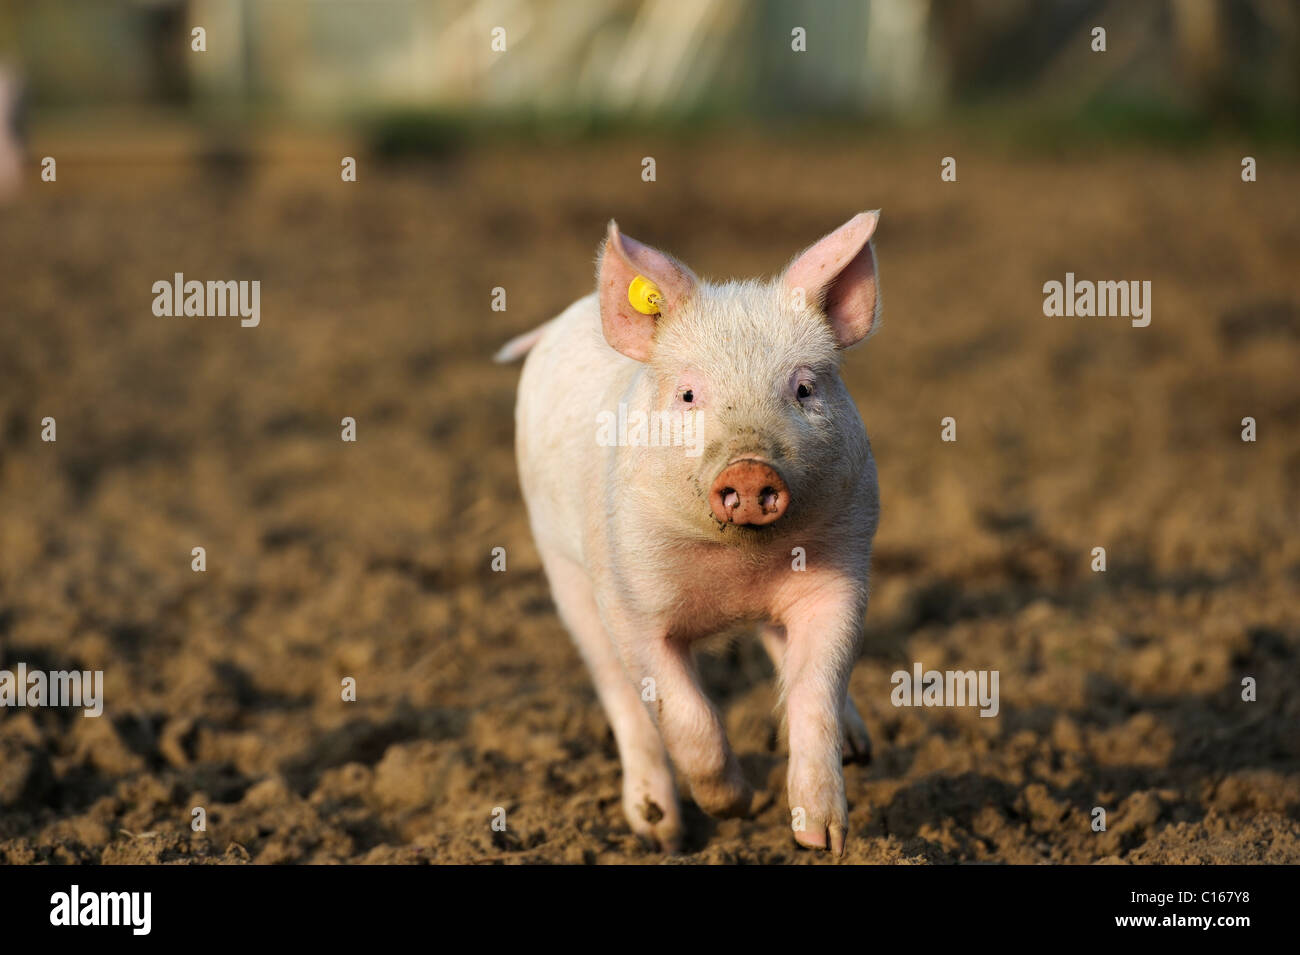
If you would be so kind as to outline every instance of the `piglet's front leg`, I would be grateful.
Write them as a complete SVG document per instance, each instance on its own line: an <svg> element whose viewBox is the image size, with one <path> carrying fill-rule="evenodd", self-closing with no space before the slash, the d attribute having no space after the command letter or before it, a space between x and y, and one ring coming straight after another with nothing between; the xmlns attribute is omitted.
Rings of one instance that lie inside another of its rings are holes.
<svg viewBox="0 0 1300 955"><path fill-rule="evenodd" d="M788 795L795 838L802 845L843 855L847 836L848 814L842 767L844 730L843 721L849 677L859 649L866 600L859 588L847 583L819 588L793 606L784 617L787 635L782 672L789 738Z"/></svg>
<svg viewBox="0 0 1300 955"><path fill-rule="evenodd" d="M666 628L648 620L637 621L629 614L622 614L620 620L633 622L618 629L615 636L629 672L638 686L646 686L647 677L654 691L647 697L643 693L675 768L686 782L697 805L706 812L717 817L745 816L753 812L754 794L727 739L720 715L703 691L688 644L669 638Z"/></svg>

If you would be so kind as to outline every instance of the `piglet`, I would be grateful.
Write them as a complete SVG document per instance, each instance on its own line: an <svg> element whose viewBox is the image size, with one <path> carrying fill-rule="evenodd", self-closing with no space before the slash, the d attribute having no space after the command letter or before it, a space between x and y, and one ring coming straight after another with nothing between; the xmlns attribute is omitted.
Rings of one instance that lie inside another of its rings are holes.
<svg viewBox="0 0 1300 955"><path fill-rule="evenodd" d="M623 808L633 831L665 851L679 850L684 832L673 767L700 808L717 817L742 816L758 808L716 709L704 694L692 656L692 643L720 631L754 621L778 675L789 745L788 794L794 838L803 845L843 855L848 824L842 761L869 759L868 731L847 693L868 600L868 567L879 512L876 470L865 428L839 373L841 354L877 329L880 298L872 244L879 212L863 212L810 246L773 281L706 282L674 258L624 235L612 221L599 252L597 289L544 325L509 342L496 356L502 362L525 356L515 413L518 466L530 524L557 608L589 669L616 739L623 770Z"/></svg>

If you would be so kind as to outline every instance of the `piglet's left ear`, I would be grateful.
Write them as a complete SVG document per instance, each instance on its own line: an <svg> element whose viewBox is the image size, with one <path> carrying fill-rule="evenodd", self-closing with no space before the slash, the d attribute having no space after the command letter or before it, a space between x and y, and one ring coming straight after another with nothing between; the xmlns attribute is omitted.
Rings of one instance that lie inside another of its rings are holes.
<svg viewBox="0 0 1300 955"><path fill-rule="evenodd" d="M600 252L598 268L598 288L602 328L607 342L616 350L638 361L648 361L651 357L658 317L670 317L695 295L699 281L686 266L671 257L620 232L615 222L610 221L606 240ZM631 299L639 289L642 307L638 308Z"/></svg>
<svg viewBox="0 0 1300 955"><path fill-rule="evenodd" d="M870 242L879 220L879 210L859 214L800 254L788 268L782 281L787 291L803 290L804 301L822 306L829 320L837 343L842 348L854 344L868 336L876 327L879 308L879 293L874 255Z"/></svg>

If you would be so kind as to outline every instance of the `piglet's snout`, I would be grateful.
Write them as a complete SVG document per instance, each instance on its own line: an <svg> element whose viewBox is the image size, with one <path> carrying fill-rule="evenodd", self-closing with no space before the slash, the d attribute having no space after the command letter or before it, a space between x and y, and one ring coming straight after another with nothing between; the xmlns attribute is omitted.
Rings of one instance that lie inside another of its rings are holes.
<svg viewBox="0 0 1300 955"><path fill-rule="evenodd" d="M782 477L772 466L754 459L741 459L728 464L718 475L712 485L710 496L711 509L717 521L739 525L765 525L774 522L784 514L790 502L790 493Z"/></svg>

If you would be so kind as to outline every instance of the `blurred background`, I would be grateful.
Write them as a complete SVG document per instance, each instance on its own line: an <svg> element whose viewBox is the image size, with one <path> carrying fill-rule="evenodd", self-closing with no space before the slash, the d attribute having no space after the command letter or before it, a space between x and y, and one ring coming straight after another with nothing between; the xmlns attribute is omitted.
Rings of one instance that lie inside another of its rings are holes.
<svg viewBox="0 0 1300 955"><path fill-rule="evenodd" d="M609 218L713 277L774 274L797 251L862 209L881 208L882 331L844 361L878 459L883 505L865 647L850 689L876 740L876 762L848 770L852 862L1300 862L1300 273L1300 6L1286 0L741 2L306 0L0 0L0 665L104 670L104 718L56 710L0 711L0 862L589 862L656 861L624 827L615 747L582 666L555 616L519 498L512 443L516 368L490 364L495 348L592 290L594 254ZM779 795L755 820L716 821L688 809L687 862L826 862L792 848L784 799L785 748L764 655L745 638L700 661L749 777ZM891 707L889 674L913 665L1000 670L1001 715ZM1044 317L1042 285L1069 272L1082 279L1151 281L1152 323ZM261 323L154 316L152 285L179 272L192 279L261 281ZM957 417L957 443L939 441L943 417ZM491 572L492 548L506 547L508 572ZM192 807L208 808L207 831L190 829ZM488 827L495 806L508 810L508 832ZM1094 806L1108 809L1108 831L1091 830ZM340 441L342 418L356 419L357 442ZM345 677L357 680L357 702L339 699ZM207 548L207 570L191 570L193 547Z"/></svg>
<svg viewBox="0 0 1300 955"><path fill-rule="evenodd" d="M1189 137L1218 128L1293 137L1300 90L1300 9L1286 0L1168 0L1138 4L1109 0L837 0L808 4L768 0L643 0L430 2L423 0L7 0L0 4L0 54L23 71L37 116L103 116L105 110L171 112L208 122L293 119L328 123L425 119L479 124L503 120L544 125L552 132L670 119L770 121L820 116L841 124L869 117L917 125L965 111L998 122L1048 120ZM191 55L191 29L204 27L209 41L204 55ZM1092 51L1092 29L1107 29L1105 56Z"/></svg>

